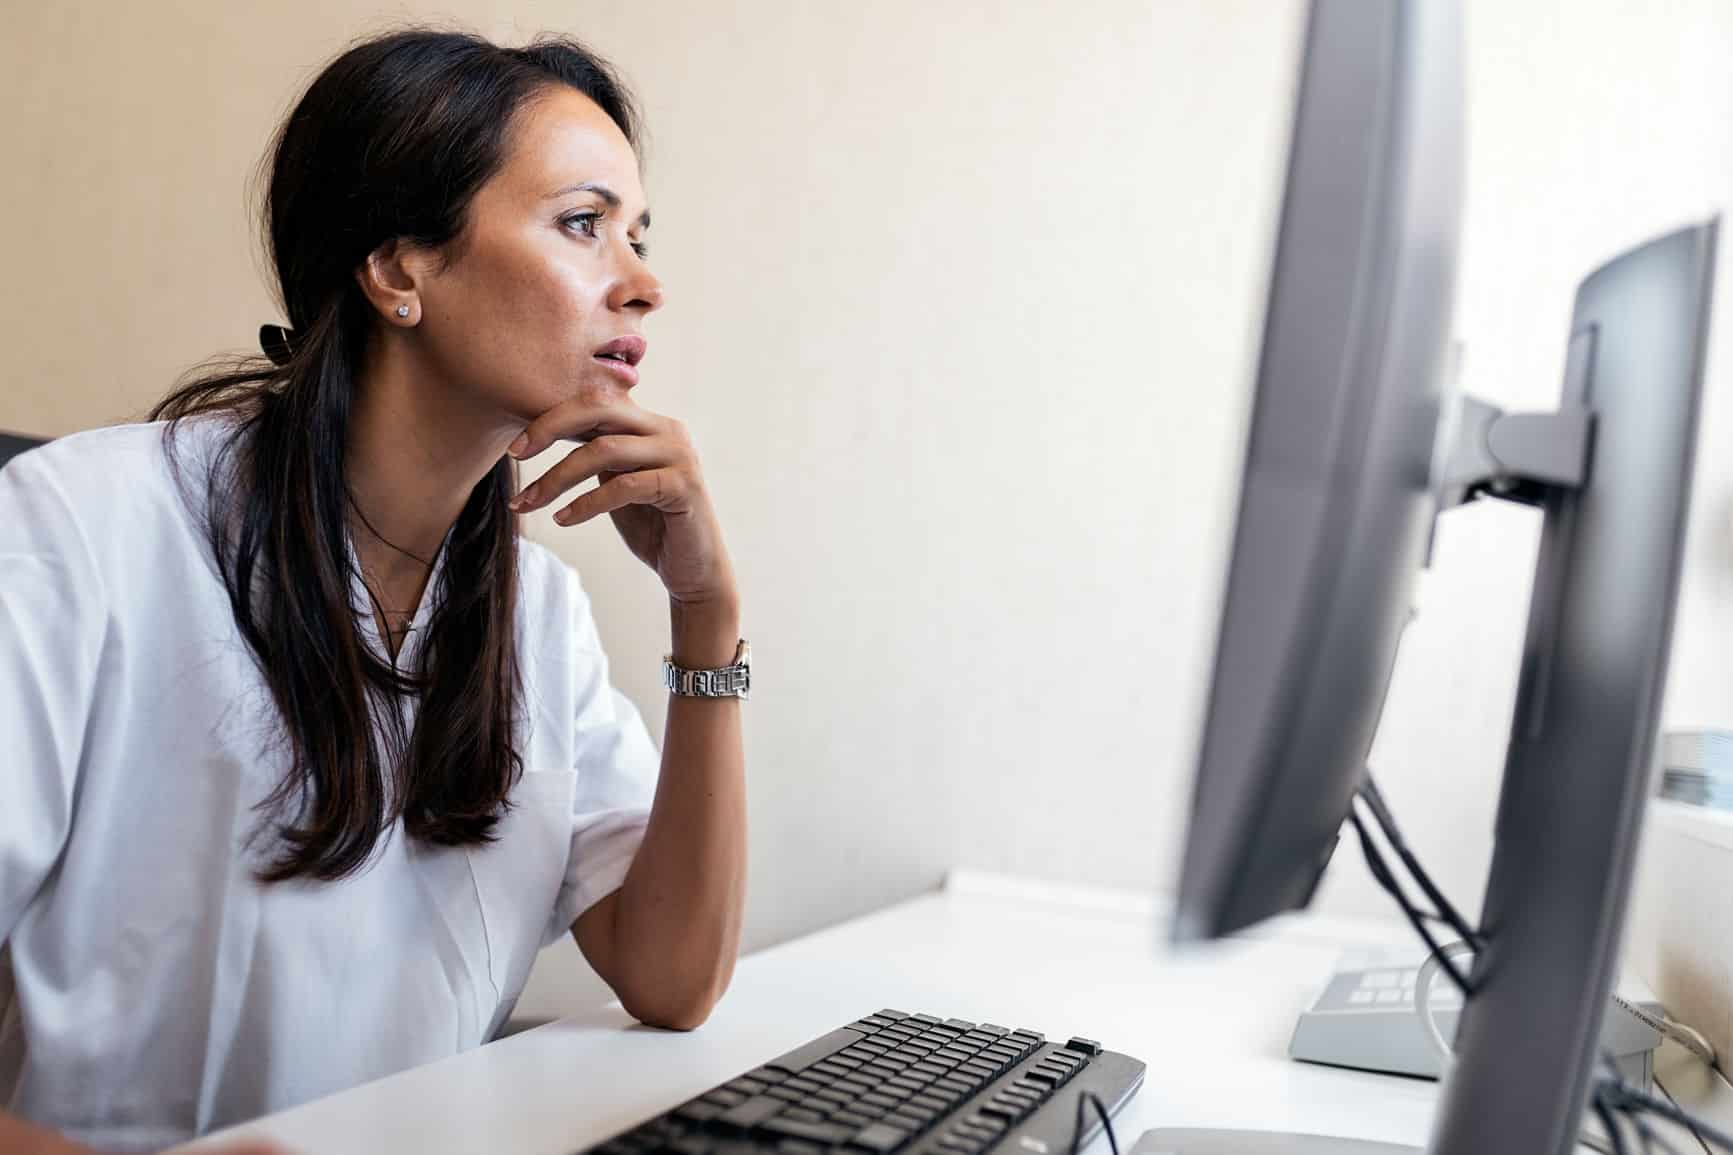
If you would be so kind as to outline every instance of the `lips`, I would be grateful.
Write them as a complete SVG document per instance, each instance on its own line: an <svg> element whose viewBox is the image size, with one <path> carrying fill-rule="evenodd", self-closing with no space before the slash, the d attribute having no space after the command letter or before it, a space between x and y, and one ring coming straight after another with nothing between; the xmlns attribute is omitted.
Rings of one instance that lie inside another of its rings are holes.
<svg viewBox="0 0 1733 1155"><path fill-rule="evenodd" d="M626 335L609 341L593 351L593 356L598 359L620 363L634 367L641 361L647 351L647 343L643 337L635 335Z"/></svg>

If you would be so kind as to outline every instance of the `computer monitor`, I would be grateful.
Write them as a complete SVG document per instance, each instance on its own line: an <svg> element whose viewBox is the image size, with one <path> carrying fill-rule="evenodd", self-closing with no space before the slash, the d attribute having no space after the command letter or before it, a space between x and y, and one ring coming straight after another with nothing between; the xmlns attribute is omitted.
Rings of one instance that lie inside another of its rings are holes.
<svg viewBox="0 0 1733 1155"><path fill-rule="evenodd" d="M1315 0L1310 12L1234 540L1172 932L1179 939L1216 937L1309 902L1361 783L1417 572L1441 507L1488 494L1540 505L1545 520L1489 880L1467 1002L1430 1150L1441 1155L1566 1155L1574 1145L1610 986L1664 679L1692 464L1715 239L1714 222L1681 230L1614 259L1581 282L1569 333L1560 411L1518 416L1444 396L1464 158L1460 11L1455 0ZM1337 1150L1284 1137L1192 1132L1156 1148L1184 1155Z"/></svg>

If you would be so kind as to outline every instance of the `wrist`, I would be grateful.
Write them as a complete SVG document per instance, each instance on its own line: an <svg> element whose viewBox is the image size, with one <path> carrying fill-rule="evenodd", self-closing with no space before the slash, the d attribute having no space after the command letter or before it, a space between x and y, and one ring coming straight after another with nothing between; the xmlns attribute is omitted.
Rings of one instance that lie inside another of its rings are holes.
<svg viewBox="0 0 1733 1155"><path fill-rule="evenodd" d="M728 596L697 603L670 601L670 614L672 640L671 657L675 665L687 669L714 669L728 666L733 662L741 635L741 612L738 597Z"/></svg>

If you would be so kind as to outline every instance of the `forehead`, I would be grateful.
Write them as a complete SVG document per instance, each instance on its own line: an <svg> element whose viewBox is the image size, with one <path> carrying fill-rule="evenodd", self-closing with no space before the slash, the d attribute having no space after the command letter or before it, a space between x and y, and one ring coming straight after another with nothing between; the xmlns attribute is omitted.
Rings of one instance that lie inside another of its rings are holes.
<svg viewBox="0 0 1733 1155"><path fill-rule="evenodd" d="M635 152L614 121L590 98L565 85L553 85L525 104L514 120L505 161L494 180L515 198L542 199L569 185L590 182L606 185L620 195L632 216L644 206Z"/></svg>

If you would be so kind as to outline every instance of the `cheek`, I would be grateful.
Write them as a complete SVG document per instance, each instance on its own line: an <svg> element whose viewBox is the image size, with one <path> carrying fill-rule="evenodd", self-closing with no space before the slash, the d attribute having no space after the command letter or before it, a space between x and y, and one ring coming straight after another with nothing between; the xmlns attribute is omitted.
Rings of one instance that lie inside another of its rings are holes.
<svg viewBox="0 0 1733 1155"><path fill-rule="evenodd" d="M528 419L577 394L594 372L589 350L613 334L597 332L605 294L600 278L588 279L581 268L543 265L496 270L497 275L472 279L451 300L437 340L453 381L513 415Z"/></svg>

